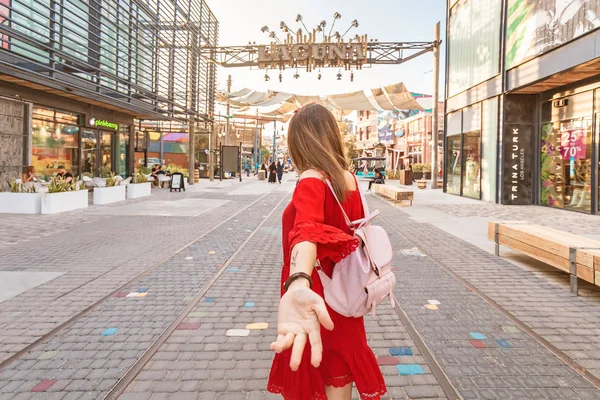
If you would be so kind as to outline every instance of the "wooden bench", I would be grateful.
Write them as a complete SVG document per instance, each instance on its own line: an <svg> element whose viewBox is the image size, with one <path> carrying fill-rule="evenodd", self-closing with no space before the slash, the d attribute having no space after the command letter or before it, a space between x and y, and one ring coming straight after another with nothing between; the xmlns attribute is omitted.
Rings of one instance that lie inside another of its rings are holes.
<svg viewBox="0 0 600 400"><path fill-rule="evenodd" d="M410 201L411 206L414 199L414 192L412 191L393 186L382 184L374 184L373 187L375 193L382 196L392 200L395 203L407 200Z"/></svg>
<svg viewBox="0 0 600 400"><path fill-rule="evenodd" d="M572 293L578 295L578 278L600 287L600 242L565 232L543 226L529 223L525 221L488 221L488 238L495 242L495 254L499 256L500 245L513 249L570 274L570 287Z"/></svg>
<svg viewBox="0 0 600 400"><path fill-rule="evenodd" d="M425 180L418 180L417 183L419 189L426 189L427 185L427 181Z"/></svg>

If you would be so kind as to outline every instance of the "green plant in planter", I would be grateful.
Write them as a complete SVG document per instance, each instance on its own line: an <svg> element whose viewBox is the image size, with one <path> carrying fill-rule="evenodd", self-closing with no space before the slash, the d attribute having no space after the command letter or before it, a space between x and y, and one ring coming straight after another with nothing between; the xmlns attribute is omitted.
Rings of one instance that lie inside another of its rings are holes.
<svg viewBox="0 0 600 400"><path fill-rule="evenodd" d="M10 192L15 193L19 193L23 191L23 185L20 183L16 182L16 181L14 178L10 180L7 180L8 187Z"/></svg>
<svg viewBox="0 0 600 400"><path fill-rule="evenodd" d="M117 185L117 179L114 173L112 172L110 172L107 177L106 180L106 187L113 187Z"/></svg>
<svg viewBox="0 0 600 400"><path fill-rule="evenodd" d="M134 176L134 183L137 184L147 183L148 181L147 177L142 172L138 171L138 173L135 173Z"/></svg>
<svg viewBox="0 0 600 400"><path fill-rule="evenodd" d="M23 192L26 193L38 193L38 190L36 186L35 185L31 185L27 188L23 187Z"/></svg>
<svg viewBox="0 0 600 400"><path fill-rule="evenodd" d="M70 191L72 187L72 183L66 182L62 179L53 179L48 186L48 193L57 193Z"/></svg>
<svg viewBox="0 0 600 400"><path fill-rule="evenodd" d="M138 168L138 172L143 174L145 175L149 175L151 172L151 168L149 167L141 166L139 167Z"/></svg>

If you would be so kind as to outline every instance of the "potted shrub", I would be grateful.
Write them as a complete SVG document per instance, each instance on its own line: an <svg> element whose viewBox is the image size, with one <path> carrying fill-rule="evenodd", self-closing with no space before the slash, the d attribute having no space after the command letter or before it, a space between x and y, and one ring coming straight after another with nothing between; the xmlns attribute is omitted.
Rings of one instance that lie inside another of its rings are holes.
<svg viewBox="0 0 600 400"><path fill-rule="evenodd" d="M64 180L54 178L48 186L48 192L43 194L41 204L41 214L51 214L69 211L88 207L88 191L84 183L77 180L70 182L65 182Z"/></svg>
<svg viewBox="0 0 600 400"><path fill-rule="evenodd" d="M412 165L412 171L413 179L415 180L419 180L423 179L423 164L419 164L417 163Z"/></svg>
<svg viewBox="0 0 600 400"><path fill-rule="evenodd" d="M139 171L134 175L133 180L134 182L127 185L127 198L135 198L146 197L151 195L151 183L147 179L146 175Z"/></svg>
<svg viewBox="0 0 600 400"><path fill-rule="evenodd" d="M106 179L106 187L94 187L93 192L93 205L102 205L122 201L126 199L126 186L118 186L119 179L111 172Z"/></svg>
<svg viewBox="0 0 600 400"><path fill-rule="evenodd" d="M0 184L0 213L34 214L39 214L41 210L42 193L38 193L37 189L34 185L30 185L27 187L14 179L10 181L7 181L8 187L8 191L3 192Z"/></svg>

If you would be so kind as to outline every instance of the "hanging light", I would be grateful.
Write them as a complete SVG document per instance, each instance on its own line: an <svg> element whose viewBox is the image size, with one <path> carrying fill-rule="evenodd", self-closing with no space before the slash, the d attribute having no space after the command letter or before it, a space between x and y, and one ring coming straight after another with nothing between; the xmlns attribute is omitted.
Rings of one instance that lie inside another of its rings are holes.
<svg viewBox="0 0 600 400"><path fill-rule="evenodd" d="M267 74L269 73L265 73L264 78L267 83L270 79L269 75Z"/></svg>
<svg viewBox="0 0 600 400"><path fill-rule="evenodd" d="M320 70L317 76L317 79L320 80L321 80L322 76Z"/></svg>
<svg viewBox="0 0 600 400"><path fill-rule="evenodd" d="M341 72L338 71L337 78L337 80L341 80L342 79L342 75Z"/></svg>
<svg viewBox="0 0 600 400"><path fill-rule="evenodd" d="M279 81L281 84L282 80L282 74L280 71L279 76Z"/></svg>
<svg viewBox="0 0 600 400"><path fill-rule="evenodd" d="M262 27L261 30L263 33L268 32L269 32L269 30L268 25L267 27L266 25Z"/></svg>
<svg viewBox="0 0 600 400"><path fill-rule="evenodd" d="M297 70L296 72L293 77L295 78L293 79L299 79L300 76Z"/></svg>
<svg viewBox="0 0 600 400"><path fill-rule="evenodd" d="M351 72L350 77L350 81L353 82L354 78L354 74L355 73Z"/></svg>

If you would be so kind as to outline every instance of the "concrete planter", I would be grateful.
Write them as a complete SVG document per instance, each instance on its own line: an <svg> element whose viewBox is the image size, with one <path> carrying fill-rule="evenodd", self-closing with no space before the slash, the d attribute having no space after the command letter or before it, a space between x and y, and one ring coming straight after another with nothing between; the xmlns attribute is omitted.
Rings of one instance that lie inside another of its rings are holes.
<svg viewBox="0 0 600 400"><path fill-rule="evenodd" d="M41 214L51 214L64 212L88 207L88 190L77 190L79 191L74 191L54 193L44 193L41 202Z"/></svg>
<svg viewBox="0 0 600 400"><path fill-rule="evenodd" d="M104 187L100 188L96 187L93 192L93 205L102 205L122 201L126 199L126 186L114 186L112 187Z"/></svg>
<svg viewBox="0 0 600 400"><path fill-rule="evenodd" d="M151 182L146 183L132 184L127 185L127 198L135 198L146 197L151 195Z"/></svg>
<svg viewBox="0 0 600 400"><path fill-rule="evenodd" d="M23 214L37 214L41 213L42 201L43 193L22 193L2 192L0 195L0 213Z"/></svg>

